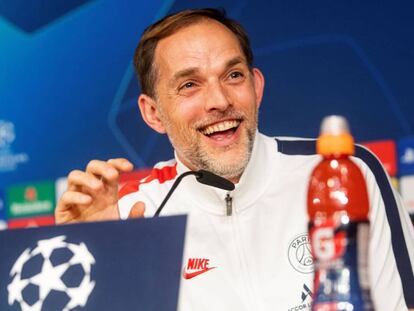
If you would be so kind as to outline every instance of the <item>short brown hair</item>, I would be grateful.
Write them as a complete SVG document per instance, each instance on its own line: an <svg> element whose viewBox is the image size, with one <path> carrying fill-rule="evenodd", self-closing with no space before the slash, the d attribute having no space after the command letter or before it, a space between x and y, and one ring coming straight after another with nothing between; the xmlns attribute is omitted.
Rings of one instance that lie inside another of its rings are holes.
<svg viewBox="0 0 414 311"><path fill-rule="evenodd" d="M251 69L253 61L253 55L247 33L239 23L231 19L227 18L224 10L208 8L196 9L182 11L178 13L172 14L167 16L146 28L135 51L134 60L134 65L141 87L141 92L153 98L156 97L155 87L156 81L156 69L154 65L154 57L156 46L160 40L173 34L185 27L198 22L203 19L211 19L217 21L222 24L232 32L237 38L248 65Z"/></svg>

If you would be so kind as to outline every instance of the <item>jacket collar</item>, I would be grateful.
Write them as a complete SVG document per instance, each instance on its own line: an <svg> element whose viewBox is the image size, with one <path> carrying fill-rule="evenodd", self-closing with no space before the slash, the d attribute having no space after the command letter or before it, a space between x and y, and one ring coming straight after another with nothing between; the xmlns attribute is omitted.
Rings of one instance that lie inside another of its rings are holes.
<svg viewBox="0 0 414 311"><path fill-rule="evenodd" d="M182 184L179 186L182 190L177 189L182 200L192 201L190 205L204 210L210 213L218 215L226 215L226 205L225 198L228 193L232 198L232 205L233 213L238 213L247 208L254 206L254 204L264 193L268 188L276 171L277 163L276 159L277 155L277 145L274 139L257 132L255 138L252 154L249 162L239 182L235 186L235 190L230 192L198 183L194 177L188 177L182 180ZM177 173L179 175L190 170L175 156L177 163Z"/></svg>

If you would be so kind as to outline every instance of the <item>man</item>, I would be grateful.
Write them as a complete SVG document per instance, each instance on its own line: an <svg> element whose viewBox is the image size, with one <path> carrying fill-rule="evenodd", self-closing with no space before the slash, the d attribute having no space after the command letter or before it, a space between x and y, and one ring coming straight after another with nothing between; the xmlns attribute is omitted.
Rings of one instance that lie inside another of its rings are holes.
<svg viewBox="0 0 414 311"><path fill-rule="evenodd" d="M184 180L163 211L163 215L189 213L180 295L179 310L309 310L314 267L309 262L306 208L306 193L309 174L320 158L314 154L314 143L310 141L276 139L264 136L257 131L257 118L264 87L264 78L259 69L252 67L253 58L247 35L238 23L228 19L217 10L205 9L186 11L167 17L151 26L144 32L136 52L135 64L143 90L137 101L144 121L157 132L167 134L175 150L175 159L157 164L150 175L142 181L128 184L118 193L118 174L132 170L132 164L124 159L90 162L85 171L72 171L68 178L68 190L62 197L56 209L56 223L115 219L142 216L152 216L178 175L186 171L204 169L229 179L236 184L236 190L228 192L199 184L191 176ZM362 156L371 164L371 171L362 160L357 159L367 180L371 204L370 277L373 298L378 310L405 310L412 303L413 282L414 234L407 215L392 192L383 171L369 153L361 151Z"/></svg>

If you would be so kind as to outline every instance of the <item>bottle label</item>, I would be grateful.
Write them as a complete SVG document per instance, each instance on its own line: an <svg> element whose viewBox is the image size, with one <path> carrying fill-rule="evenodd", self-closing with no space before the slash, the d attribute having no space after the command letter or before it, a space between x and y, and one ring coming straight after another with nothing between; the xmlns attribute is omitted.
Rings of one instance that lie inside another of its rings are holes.
<svg viewBox="0 0 414 311"><path fill-rule="evenodd" d="M369 223L364 221L360 222L350 222L348 217L345 216L335 222L331 220L318 225L310 225L310 236L315 265L314 300L313 311L318 310L348 310L352 306L354 310L373 310L370 297L368 271L367 265L368 261Z"/></svg>
<svg viewBox="0 0 414 311"><path fill-rule="evenodd" d="M344 253L346 245L346 236L345 232L335 232L335 228L330 224L325 224L318 227L314 227L311 233L311 237L313 252L315 259L324 262L332 260L341 257Z"/></svg>

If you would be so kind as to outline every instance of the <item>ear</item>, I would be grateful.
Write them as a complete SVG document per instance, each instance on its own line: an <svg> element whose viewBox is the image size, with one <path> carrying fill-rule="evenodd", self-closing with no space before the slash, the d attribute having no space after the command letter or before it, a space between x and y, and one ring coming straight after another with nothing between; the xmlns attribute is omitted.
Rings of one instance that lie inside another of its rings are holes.
<svg viewBox="0 0 414 311"><path fill-rule="evenodd" d="M165 129L159 116L160 116L159 109L154 99L149 96L145 94L141 94L138 99L138 105L143 119L147 125L159 133L163 134L166 133Z"/></svg>
<svg viewBox="0 0 414 311"><path fill-rule="evenodd" d="M264 76L261 71L257 68L253 68L253 76L255 89L256 97L256 102L258 107L260 106L262 99L264 90L265 82Z"/></svg>

